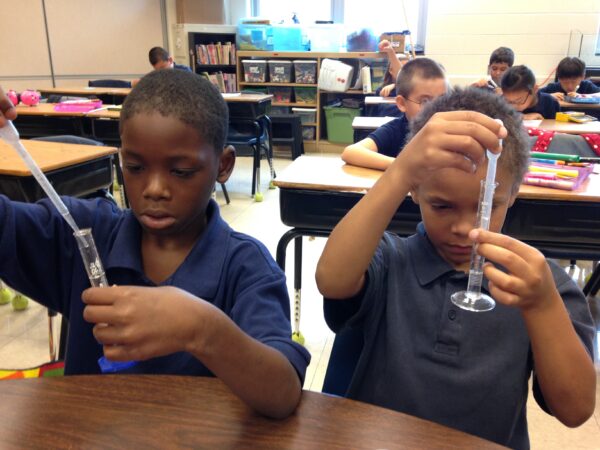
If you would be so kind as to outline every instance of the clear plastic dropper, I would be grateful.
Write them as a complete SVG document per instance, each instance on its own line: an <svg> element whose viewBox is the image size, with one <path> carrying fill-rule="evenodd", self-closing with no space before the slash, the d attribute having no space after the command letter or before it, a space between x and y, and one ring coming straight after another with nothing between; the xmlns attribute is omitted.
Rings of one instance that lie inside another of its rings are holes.
<svg viewBox="0 0 600 450"><path fill-rule="evenodd" d="M486 259L477 253L477 244L475 243L472 248L468 283L467 290L454 293L451 297L451 301L457 306L463 309L479 312L488 311L495 307L495 302L490 296L481 293L482 282L483 278L483 265ZM497 162L499 154L486 149L486 154L488 161L486 176L485 180L481 180L481 186L477 216L477 221L475 227L488 230L490 223L494 194L497 184L495 181ZM500 140L500 146L502 146L502 140Z"/></svg>
<svg viewBox="0 0 600 450"><path fill-rule="evenodd" d="M78 246L90 283L92 287L109 287L104 270L91 233L91 229L79 229L68 209L47 178L24 147L20 141L18 131L10 120L6 125L0 128L0 137L13 147L25 163L41 187L64 219L73 230L73 234L77 241ZM112 371L121 370L123 363L117 363L107 360L103 356L99 361L102 371ZM116 366L117 370L111 370ZM132 365L129 361L127 364Z"/></svg>

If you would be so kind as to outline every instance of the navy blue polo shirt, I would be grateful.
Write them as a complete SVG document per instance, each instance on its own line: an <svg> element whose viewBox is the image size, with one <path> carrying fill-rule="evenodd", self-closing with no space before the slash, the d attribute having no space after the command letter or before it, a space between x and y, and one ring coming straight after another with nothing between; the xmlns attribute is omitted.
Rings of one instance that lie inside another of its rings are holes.
<svg viewBox="0 0 600 450"><path fill-rule="evenodd" d="M417 234L405 239L385 232L368 269L367 280L364 290L351 300L325 300L325 315L328 323L335 331L347 326L360 330L364 336L364 345L348 390L348 397L399 411L429 420L515 448L529 448L526 414L526 403L528 395L528 380L534 368L529 338L519 310L499 304L491 312L475 313L458 308L451 303L450 295L467 287L468 275L455 270L437 253L420 223ZM576 331L589 352L593 352L594 326L584 295L561 268L551 262L553 275ZM540 392L537 401L545 408ZM482 290L487 293L487 279Z"/></svg>
<svg viewBox="0 0 600 450"><path fill-rule="evenodd" d="M395 119L379 127L367 136L375 142L378 153L392 157L396 157L405 145L406 137L409 132L409 121L403 113L402 116Z"/></svg>
<svg viewBox="0 0 600 450"><path fill-rule="evenodd" d="M179 70L187 71L188 72L192 72L191 68L188 66L175 63L174 64L173 68Z"/></svg>
<svg viewBox="0 0 600 450"><path fill-rule="evenodd" d="M310 356L304 348L291 340L290 309L285 276L262 244L249 236L233 231L220 217L218 205L212 200L207 209L207 227L183 263L162 285L178 287L212 304L223 311L248 335L284 354L303 380ZM34 204L11 202L4 196L0 196L0 277L11 286L42 304L64 314L69 321L65 374L99 374L97 360L102 354L102 346L96 342L92 333L93 325L83 320L82 291L90 286L74 237L67 224L47 199ZM130 210L121 210L105 199L82 200L63 197L79 228L92 228L96 245L110 284L155 286L144 274L141 258L141 226ZM211 376L209 370L189 353L182 352L139 362L127 373L173 374Z"/></svg>
<svg viewBox="0 0 600 450"><path fill-rule="evenodd" d="M537 96L537 103L531 107L526 109L522 111L523 114L534 113L538 113L542 115L544 119L555 119L556 113L560 111L560 105L556 99L549 94L538 91Z"/></svg>
<svg viewBox="0 0 600 450"><path fill-rule="evenodd" d="M592 81L588 80L582 80L576 92L580 94L591 94L600 92L600 87L596 86ZM568 94L561 86L560 82L553 82L544 87L540 89L540 92L550 94L558 92L565 94Z"/></svg>

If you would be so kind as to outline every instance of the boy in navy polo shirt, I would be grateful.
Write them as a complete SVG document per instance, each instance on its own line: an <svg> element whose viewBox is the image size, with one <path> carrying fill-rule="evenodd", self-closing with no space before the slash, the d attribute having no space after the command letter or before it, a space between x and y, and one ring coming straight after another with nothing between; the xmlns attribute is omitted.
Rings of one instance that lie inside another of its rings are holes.
<svg viewBox="0 0 600 450"><path fill-rule="evenodd" d="M448 87L444 72L439 64L428 58L417 58L406 63L398 75L396 82L396 104L399 110L403 112L401 117L396 118L375 130L366 138L345 148L341 156L346 163L358 166L384 170L390 165L404 146L409 129L409 123L418 113L424 104L445 93Z"/></svg>
<svg viewBox="0 0 600 450"><path fill-rule="evenodd" d="M541 92L538 88L533 72L526 65L517 65L507 70L504 74L501 81L502 94L507 102L517 110L523 114L523 119L527 120L544 119L555 119L556 113L560 111L560 106L557 100L549 94Z"/></svg>
<svg viewBox="0 0 600 450"><path fill-rule="evenodd" d="M586 67L585 62L579 58L575 57L565 57L559 63L557 67L557 74L558 82L551 83L540 89L540 91L551 95L558 100L564 100L565 95L574 96L578 94L595 94L600 92L600 87L596 86L591 80L584 80Z"/></svg>
<svg viewBox="0 0 600 450"><path fill-rule="evenodd" d="M499 47L493 51L490 57L487 71L489 76L481 79L472 84L473 86L488 89L498 94L501 93L500 85L502 76L514 63L514 52L509 47Z"/></svg>
<svg viewBox="0 0 600 450"><path fill-rule="evenodd" d="M91 288L71 229L48 199L32 204L13 202L0 195L0 277L12 287L64 315L69 321L65 374L99 374L98 358L104 355L111 361L138 361L126 373L171 374L220 377L240 398L260 413L277 418L288 416L299 403L305 370L310 358L306 350L291 340L289 301L285 277L264 246L253 238L233 231L220 217L218 205L210 198L216 180L225 183L234 166L235 154L231 147L223 149L228 127L228 108L219 92L203 77L182 71L162 70L145 75L127 98L120 117L121 157L125 187L132 210L122 210L106 199L86 200L63 198L80 228L91 228L110 288Z"/></svg>
<svg viewBox="0 0 600 450"><path fill-rule="evenodd" d="M515 199L528 162L528 144L518 114L498 96L477 88L455 90L429 103L412 123L412 139L380 179L333 230L318 264L316 276L319 289L325 298L325 316L335 332L347 327L360 331L365 341L347 395L353 398L428 419L515 448L529 448L526 412L529 378L533 373L533 390L538 404L568 426L578 426L594 413L596 375L592 359L595 330L585 297L565 272L535 249L500 232L508 209ZM490 312L476 313L457 308L449 300L452 294L467 288L472 243L478 242L478 253L489 261L484 268L483 290L496 300L496 308ZM485 149L500 152L499 138L504 140L496 177L496 188L489 231L474 230L479 201L480 181L486 177ZM406 239L384 231L409 192L420 208L423 221L414 235ZM503 125L491 118L502 119Z"/></svg>

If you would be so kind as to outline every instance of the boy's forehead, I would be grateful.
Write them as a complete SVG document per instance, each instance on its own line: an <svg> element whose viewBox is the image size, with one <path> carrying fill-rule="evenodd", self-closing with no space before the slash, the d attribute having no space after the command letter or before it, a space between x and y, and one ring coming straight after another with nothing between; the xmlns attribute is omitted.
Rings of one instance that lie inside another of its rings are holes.
<svg viewBox="0 0 600 450"><path fill-rule="evenodd" d="M412 78L411 89L410 94L417 96L420 95L428 95L434 97L442 95L447 92L447 83L445 78L424 78L418 75L417 75Z"/></svg>
<svg viewBox="0 0 600 450"><path fill-rule="evenodd" d="M453 168L448 168L440 169L435 176L430 177L420 186L432 194L451 198L459 194L464 195L479 196L481 181L485 179L487 171L487 160L479 165L475 173L468 173L462 170ZM511 171L502 165L498 165L495 180L498 185L497 193L499 194L503 191L510 191L515 185L515 180Z"/></svg>

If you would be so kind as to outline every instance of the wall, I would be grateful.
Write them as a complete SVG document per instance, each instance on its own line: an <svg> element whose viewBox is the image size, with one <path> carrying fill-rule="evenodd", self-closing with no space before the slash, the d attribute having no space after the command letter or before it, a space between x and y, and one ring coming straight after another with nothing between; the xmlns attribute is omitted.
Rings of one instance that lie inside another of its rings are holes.
<svg viewBox="0 0 600 450"><path fill-rule="evenodd" d="M148 49L156 45L165 45L167 37L163 35L162 0L130 0L126 2L119 0L45 0L49 39L46 38L42 0L0 0L3 11L10 11L0 28L0 83L3 87L19 90L52 86L52 68L54 70L56 85L61 86L87 84L88 79L107 78L132 79L141 76L150 69L147 57ZM52 67L50 62L48 46L52 53Z"/></svg>
<svg viewBox="0 0 600 450"><path fill-rule="evenodd" d="M525 64L531 67L540 83L546 78L564 56L577 56L579 52L579 41L583 40L581 57L590 65L600 65L600 59L593 57L593 50L600 23L600 0L565 1L561 0L514 0L492 1L470 0L429 0L426 45L426 54L444 65L453 84L467 84L485 75L490 53L499 46L508 46L516 52L515 64Z"/></svg>

